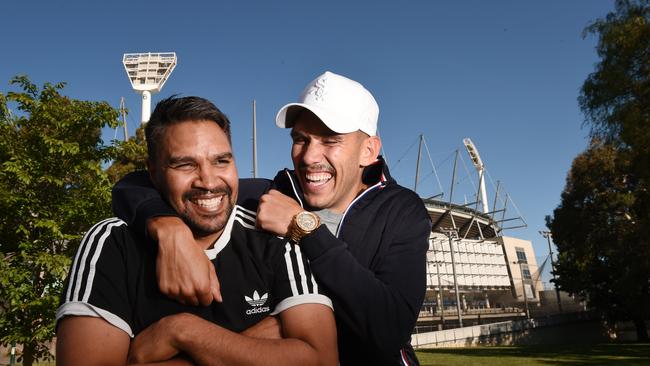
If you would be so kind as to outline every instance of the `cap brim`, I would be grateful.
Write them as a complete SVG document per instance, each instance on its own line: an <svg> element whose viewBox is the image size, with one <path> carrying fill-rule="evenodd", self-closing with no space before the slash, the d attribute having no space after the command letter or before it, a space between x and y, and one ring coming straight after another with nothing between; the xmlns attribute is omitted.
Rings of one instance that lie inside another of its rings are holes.
<svg viewBox="0 0 650 366"><path fill-rule="evenodd" d="M346 121L334 111L328 110L312 105L301 103L289 103L281 108L276 115L276 125L281 128L292 128L295 121L303 109L307 109L313 113L331 130L337 133L349 133L359 130L354 127L353 128L351 123L346 123Z"/></svg>

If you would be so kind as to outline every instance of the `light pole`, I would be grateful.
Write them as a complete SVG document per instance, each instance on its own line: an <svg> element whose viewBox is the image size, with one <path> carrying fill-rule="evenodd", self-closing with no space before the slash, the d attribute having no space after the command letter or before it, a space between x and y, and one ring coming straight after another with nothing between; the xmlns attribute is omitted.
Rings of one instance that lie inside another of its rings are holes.
<svg viewBox="0 0 650 366"><path fill-rule="evenodd" d="M439 269L440 261L437 260L435 261L437 273L438 287L439 306L441 317L441 330L444 329L444 295L442 291L440 275Z"/></svg>
<svg viewBox="0 0 650 366"><path fill-rule="evenodd" d="M519 261L514 261L513 264L518 264L519 266L521 279L523 295L524 299L526 315L527 319L530 319L530 316L528 303L525 286L523 271L521 266L522 262L522 261L517 260Z"/></svg>
<svg viewBox="0 0 650 366"><path fill-rule="evenodd" d="M142 107L141 122L144 123L149 120L151 112L151 94L159 92L173 71L177 63L177 58L175 52L153 53L147 52L145 53L128 53L123 55L123 64L128 77L133 89L142 95Z"/></svg>
<svg viewBox="0 0 650 366"><path fill-rule="evenodd" d="M463 327L462 315L460 305L460 299L456 271L455 262L455 258L453 246L453 240L458 238L458 231L454 228L440 228L440 231L447 235L449 242L450 249L451 255L452 266L453 276L455 291L457 312L459 324L459 327Z"/></svg>
<svg viewBox="0 0 650 366"><path fill-rule="evenodd" d="M562 309L561 302L560 292L556 282L555 283L556 279L554 268L555 264L553 257L553 255L551 243L551 239L552 233L549 231L544 231L540 230L539 232L543 237L547 239L549 249L549 253L551 261L552 270L551 273L553 277L553 281L555 289L558 308L559 312L562 313Z"/></svg>

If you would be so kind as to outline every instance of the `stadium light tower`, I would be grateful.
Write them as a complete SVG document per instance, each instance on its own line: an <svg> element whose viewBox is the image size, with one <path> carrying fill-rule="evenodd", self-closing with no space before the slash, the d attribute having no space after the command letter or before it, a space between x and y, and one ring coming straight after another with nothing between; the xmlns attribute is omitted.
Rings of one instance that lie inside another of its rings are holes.
<svg viewBox="0 0 650 366"><path fill-rule="evenodd" d="M488 206L484 175L484 165L480 157L479 153L477 149L473 143L470 138L464 138L463 142L468 153L471 159L473 164L477 171L479 175L479 187L481 196L481 200L484 213L488 213Z"/></svg>
<svg viewBox="0 0 650 366"><path fill-rule="evenodd" d="M128 53L123 55L123 64L128 77L134 90L142 95L142 113L141 122L144 123L148 121L151 113L151 94L159 92L169 77L176 66L177 60L175 52L157 53L146 52L148 53Z"/></svg>

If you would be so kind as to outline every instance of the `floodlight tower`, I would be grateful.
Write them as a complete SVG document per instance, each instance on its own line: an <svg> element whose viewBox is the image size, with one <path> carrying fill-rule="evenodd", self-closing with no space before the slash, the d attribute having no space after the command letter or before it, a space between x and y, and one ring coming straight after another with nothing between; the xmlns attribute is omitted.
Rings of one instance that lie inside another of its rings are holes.
<svg viewBox="0 0 650 366"><path fill-rule="evenodd" d="M177 60L175 52L157 53L146 52L148 53L128 53L123 55L123 63L129 79L134 90L142 95L142 115L141 122L144 123L148 121L151 113L151 94L159 92L169 77L176 66Z"/></svg>
<svg viewBox="0 0 650 366"><path fill-rule="evenodd" d="M473 143L470 138L464 138L463 142L468 153L471 159L473 164L477 171L479 175L479 188L481 196L481 200L483 208L483 213L488 213L488 206L484 175L484 165L480 157L479 153L477 149Z"/></svg>

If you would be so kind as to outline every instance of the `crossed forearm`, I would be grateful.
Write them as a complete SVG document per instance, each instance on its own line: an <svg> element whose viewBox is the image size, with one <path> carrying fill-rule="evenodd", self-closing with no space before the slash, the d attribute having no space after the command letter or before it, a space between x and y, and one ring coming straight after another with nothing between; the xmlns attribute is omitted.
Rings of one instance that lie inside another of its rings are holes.
<svg viewBox="0 0 650 366"><path fill-rule="evenodd" d="M179 314L162 319L138 335L131 345L130 362L154 362L171 358L180 353L185 353L198 365L212 366L231 365L335 365L337 361L335 342L319 341L317 337L274 339L266 339L254 338L232 332L212 323L190 314Z"/></svg>

